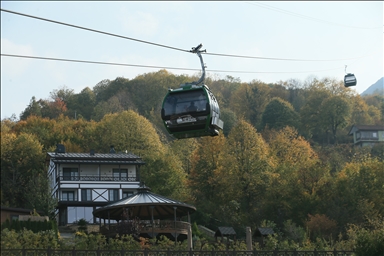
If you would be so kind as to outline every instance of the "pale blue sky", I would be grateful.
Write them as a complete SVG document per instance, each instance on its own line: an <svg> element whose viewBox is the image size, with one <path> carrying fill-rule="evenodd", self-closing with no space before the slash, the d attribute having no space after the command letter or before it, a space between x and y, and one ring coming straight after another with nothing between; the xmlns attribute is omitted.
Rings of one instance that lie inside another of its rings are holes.
<svg viewBox="0 0 384 256"><path fill-rule="evenodd" d="M225 78L228 74L245 82L257 79L267 83L297 79L303 82L311 77L343 79L345 64L348 72L356 74L358 84L354 88L359 94L383 76L383 2L333 1L267 1L263 2L247 1L200 1L172 1L168 2L128 1L107 2L55 1L24 2L20 1L1 1L1 8L8 10L141 40L186 50L196 46L201 42L208 53L228 54L283 59L301 59L317 61L292 61L237 58L203 55L208 76ZM197 55L185 52L92 32L1 11L1 54L8 54L141 65L193 69L201 69ZM86 87L93 88L100 80L122 77L132 79L141 74L158 71L160 68L146 68L76 63L18 58L1 56L1 119L10 117L14 113L18 118L32 97L47 99L53 90L66 86L78 93ZM197 71L168 69L170 73L194 75ZM224 72L213 72L209 70L228 71ZM254 73L238 73L234 71L250 72ZM168 85L174 89L179 85Z"/></svg>

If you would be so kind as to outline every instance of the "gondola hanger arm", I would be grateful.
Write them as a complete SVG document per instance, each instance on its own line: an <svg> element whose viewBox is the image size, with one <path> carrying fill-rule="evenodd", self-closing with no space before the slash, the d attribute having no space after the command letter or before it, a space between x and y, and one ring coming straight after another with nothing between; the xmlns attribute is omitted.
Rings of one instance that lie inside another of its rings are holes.
<svg viewBox="0 0 384 256"><path fill-rule="evenodd" d="M202 68L202 75L198 81L195 81L191 83L197 85L198 85L204 82L205 78L205 65L202 57L201 52L206 52L206 50L200 50L202 46L202 44L200 44L196 47L192 47L192 50L189 52L196 53L200 59L201 64Z"/></svg>

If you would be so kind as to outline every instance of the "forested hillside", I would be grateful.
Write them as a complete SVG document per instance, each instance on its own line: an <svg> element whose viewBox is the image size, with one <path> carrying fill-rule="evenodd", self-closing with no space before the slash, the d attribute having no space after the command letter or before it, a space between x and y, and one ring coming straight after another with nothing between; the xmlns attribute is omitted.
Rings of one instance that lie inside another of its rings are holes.
<svg viewBox="0 0 384 256"><path fill-rule="evenodd" d="M1 121L1 204L7 206L33 208L50 213L55 205L47 189L45 158L48 151L54 151L57 143L65 144L67 152L89 152L91 148L98 152L108 152L109 146L113 144L118 151L128 151L143 157L146 163L142 170L142 180L157 193L196 205L197 211L192 217L197 223L214 229L218 226L234 226L242 234L245 226L274 226L297 242L307 239L314 241L318 238L329 240L345 239L352 226L367 226L382 219L384 212L384 156L383 145L372 148L354 148L348 132L353 124L384 125L384 96L378 94L361 97L353 89L343 87L343 82L327 78L310 80L303 83L293 80L270 84L255 80L246 84L233 77L222 79L207 78L205 82L212 90L219 102L224 128L220 136L180 140L174 140L165 132L160 115L162 101L168 89L177 87L182 83L197 79L193 77L178 76L163 70L155 73L147 73L132 79L118 78L112 81L103 80L92 88L87 87L77 94L67 86L50 92L50 100L37 99L33 97L18 121L7 119Z"/></svg>

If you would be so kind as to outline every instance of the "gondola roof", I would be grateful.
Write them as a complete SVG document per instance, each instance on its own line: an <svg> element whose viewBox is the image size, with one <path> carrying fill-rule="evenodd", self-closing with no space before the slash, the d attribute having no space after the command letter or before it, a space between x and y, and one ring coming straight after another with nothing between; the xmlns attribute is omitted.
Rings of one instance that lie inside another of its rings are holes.
<svg viewBox="0 0 384 256"><path fill-rule="evenodd" d="M133 217L137 217L143 220L148 220L152 219L152 211L154 219L173 219L176 212L176 217L183 217L196 211L195 207L191 205L171 199L165 197L157 194L151 193L149 187L143 185L138 189L138 193L93 211L93 216L105 219L120 220L122 219L124 209L129 209Z"/></svg>

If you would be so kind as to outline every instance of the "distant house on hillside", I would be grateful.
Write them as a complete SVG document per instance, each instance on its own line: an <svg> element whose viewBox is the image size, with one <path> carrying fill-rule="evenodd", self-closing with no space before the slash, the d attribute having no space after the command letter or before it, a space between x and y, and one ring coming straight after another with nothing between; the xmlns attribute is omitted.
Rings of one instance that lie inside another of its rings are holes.
<svg viewBox="0 0 384 256"><path fill-rule="evenodd" d="M380 125L353 125L350 130L348 134L353 136L353 141L355 146L363 147L365 146L369 146L373 147L375 144L380 143L384 143L384 126Z"/></svg>
<svg viewBox="0 0 384 256"><path fill-rule="evenodd" d="M88 223L92 224L99 223L99 219L94 217L92 212L101 207L134 194L140 186L140 166L145 164L141 158L131 153L116 153L112 145L109 153L95 153L92 149L90 153L66 153L64 145L58 144L55 152L47 152L48 173L52 190L52 196L58 199L58 205L56 211L56 215L59 226L75 223L81 219L85 219Z"/></svg>

